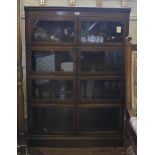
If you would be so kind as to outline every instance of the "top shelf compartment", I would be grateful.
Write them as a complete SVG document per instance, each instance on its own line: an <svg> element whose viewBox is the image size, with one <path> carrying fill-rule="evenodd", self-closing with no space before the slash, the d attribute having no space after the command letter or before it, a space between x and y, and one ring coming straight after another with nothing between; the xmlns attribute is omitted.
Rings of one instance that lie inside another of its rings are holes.
<svg viewBox="0 0 155 155"><path fill-rule="evenodd" d="M115 12L110 13L107 9L101 9L96 12L94 10L95 16L92 11L91 13L87 12L83 9L82 11L80 7L78 11L76 7L75 11L69 7L69 10L65 9L58 11L56 9L47 9L40 11L36 7L36 9L29 11L26 15L26 20L28 21L26 27L28 33L26 33L27 37L27 43L30 45L87 45L103 45L107 43L121 43L124 38L128 36L128 27L129 23L128 20L129 16L128 12Z"/></svg>

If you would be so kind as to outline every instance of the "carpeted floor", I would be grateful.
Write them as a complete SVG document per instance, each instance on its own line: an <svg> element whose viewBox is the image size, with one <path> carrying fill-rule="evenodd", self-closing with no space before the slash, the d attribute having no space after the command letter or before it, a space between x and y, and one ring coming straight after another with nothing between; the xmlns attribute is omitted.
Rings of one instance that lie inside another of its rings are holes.
<svg viewBox="0 0 155 155"><path fill-rule="evenodd" d="M40 148L28 148L28 155L125 155L125 154L122 148L44 148L38 147Z"/></svg>

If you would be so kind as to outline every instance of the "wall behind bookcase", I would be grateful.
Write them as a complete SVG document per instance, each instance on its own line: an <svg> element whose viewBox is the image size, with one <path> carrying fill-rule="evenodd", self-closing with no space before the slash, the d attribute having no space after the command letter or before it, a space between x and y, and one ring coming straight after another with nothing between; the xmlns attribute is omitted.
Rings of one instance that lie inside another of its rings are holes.
<svg viewBox="0 0 155 155"><path fill-rule="evenodd" d="M21 12L20 10L21 18L21 23L22 41L22 57L23 75L23 82L24 96L25 110L25 114L26 112L26 69L25 44L25 21L24 6L39 6L39 1L41 0L21 0ZM132 42L133 44L137 44L137 0L128 0L128 7L132 8L131 9L130 19L129 28L129 34L132 38ZM105 7L118 8L122 7L122 0L102 0L103 4L102 6ZM76 6L79 7L96 7L96 0L76 0ZM69 6L69 0L46 0L46 6ZM26 118L26 115L25 116Z"/></svg>

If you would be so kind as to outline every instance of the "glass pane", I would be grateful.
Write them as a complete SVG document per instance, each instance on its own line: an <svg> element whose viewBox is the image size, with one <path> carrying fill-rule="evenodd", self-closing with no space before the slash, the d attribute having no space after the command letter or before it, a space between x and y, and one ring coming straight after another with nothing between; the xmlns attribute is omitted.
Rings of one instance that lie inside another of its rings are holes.
<svg viewBox="0 0 155 155"><path fill-rule="evenodd" d="M80 130L83 131L95 131L112 130L119 129L119 123L120 117L119 119L120 109L118 108L86 108L81 108L80 111Z"/></svg>
<svg viewBox="0 0 155 155"><path fill-rule="evenodd" d="M73 72L74 67L74 58L75 60L74 52L72 51L67 51L69 52L63 51L51 51L47 52L32 52L32 70L40 72L54 72L58 71L65 72Z"/></svg>
<svg viewBox="0 0 155 155"><path fill-rule="evenodd" d="M81 99L120 99L121 97L121 90L122 86L121 86L122 84L120 80L82 80L80 83L81 90L80 95L81 93Z"/></svg>
<svg viewBox="0 0 155 155"><path fill-rule="evenodd" d="M121 23L122 22L110 21L82 21L81 26L81 42L84 43L102 43L110 41L114 41L117 42L122 41L123 37L123 35L122 31L123 27Z"/></svg>
<svg viewBox="0 0 155 155"><path fill-rule="evenodd" d="M37 20L34 22L33 29L33 40L36 41L43 41L60 42L74 42L74 22L72 21L53 21L41 20Z"/></svg>
<svg viewBox="0 0 155 155"><path fill-rule="evenodd" d="M72 131L73 129L73 109L69 108L61 108L55 107L51 108L47 107L49 108L34 108L32 113L33 115L32 117L34 130L47 131L53 131L57 132L62 131Z"/></svg>
<svg viewBox="0 0 155 155"><path fill-rule="evenodd" d="M36 99L62 99L60 100L68 99L72 99L73 97L73 81L69 80L33 80L32 83L32 89L33 87L32 93L32 97Z"/></svg>
<svg viewBox="0 0 155 155"><path fill-rule="evenodd" d="M104 69L104 50L102 53L102 51L100 52L82 52L81 55L81 71L88 71L92 72L99 71L103 71Z"/></svg>
<svg viewBox="0 0 155 155"><path fill-rule="evenodd" d="M120 51L99 51L93 52L89 51L85 51L81 53L81 71L88 71L92 72L101 71L121 71L122 67L122 52Z"/></svg>
<svg viewBox="0 0 155 155"><path fill-rule="evenodd" d="M118 50L112 51L108 50L110 51L105 51L104 67L104 70L107 71L121 71L122 69L122 64L123 60L121 59L123 59L122 55L122 51Z"/></svg>

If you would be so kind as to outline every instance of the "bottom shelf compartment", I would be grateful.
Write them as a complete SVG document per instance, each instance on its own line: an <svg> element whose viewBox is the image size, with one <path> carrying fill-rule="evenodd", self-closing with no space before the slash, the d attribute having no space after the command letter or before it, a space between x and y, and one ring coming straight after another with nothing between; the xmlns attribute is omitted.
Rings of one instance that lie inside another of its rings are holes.
<svg viewBox="0 0 155 155"><path fill-rule="evenodd" d="M77 105L63 106L58 105L60 106L35 106L29 107L29 133L52 134L50 135L59 134L73 134L71 135L78 134L101 134L103 135L115 133L119 133L123 132L123 111L121 106L111 107L97 107L93 105L93 107L88 107L84 105L76 106Z"/></svg>

